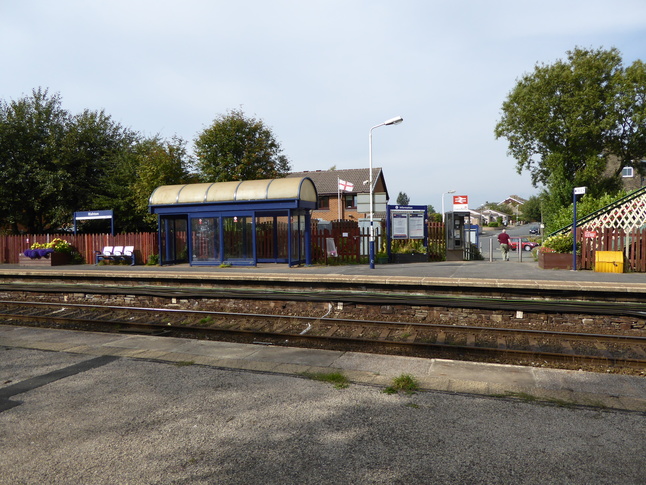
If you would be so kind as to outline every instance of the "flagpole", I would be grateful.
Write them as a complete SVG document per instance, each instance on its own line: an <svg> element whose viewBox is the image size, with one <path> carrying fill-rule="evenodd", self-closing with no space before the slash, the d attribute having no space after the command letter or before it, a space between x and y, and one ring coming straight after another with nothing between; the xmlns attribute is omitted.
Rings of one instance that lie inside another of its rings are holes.
<svg viewBox="0 0 646 485"><path fill-rule="evenodd" d="M338 200L338 204L337 202L338 208L338 219L340 222L341 218L341 201L340 192L341 194L340 187L340 180L337 176L337 184Z"/></svg>

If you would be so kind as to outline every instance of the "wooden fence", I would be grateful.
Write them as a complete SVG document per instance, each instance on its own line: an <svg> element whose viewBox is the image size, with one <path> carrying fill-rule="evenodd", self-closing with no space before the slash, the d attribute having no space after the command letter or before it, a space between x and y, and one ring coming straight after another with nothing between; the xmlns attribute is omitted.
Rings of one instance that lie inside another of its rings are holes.
<svg viewBox="0 0 646 485"><path fill-rule="evenodd" d="M100 250L105 246L135 246L138 264L144 264L151 255L159 254L157 233L131 233L112 236L108 234L57 235L34 235L0 236L0 263L17 264L21 253L35 242L46 243L57 237L70 242L79 252L87 264L94 264L95 251ZM320 229L314 224L312 228L312 255L314 263L323 264L334 262L344 264L367 263L369 234L364 227L363 233L355 221L340 221L332 224L330 229ZM581 245L581 269L594 269L595 251L623 251L626 257L626 266L628 270L636 272L646 272L646 229L627 231L620 229L600 229L591 228L577 230L577 238ZM428 226L429 241L428 250L429 261L440 261L444 259L445 250L444 227L442 223L431 222ZM332 238L336 247L337 257L332 257L327 253L326 239ZM279 239L280 253L286 253L286 236ZM376 252L380 252L383 248L376 244ZM381 233L385 235L384 227ZM595 233L595 237L588 237ZM266 233L264 239L269 237Z"/></svg>
<svg viewBox="0 0 646 485"><path fill-rule="evenodd" d="M637 229L629 231L616 228L579 228L577 231L577 242L580 243L581 253L581 269L593 269L595 261L595 251L623 251L626 262L626 269L635 272L646 272L646 229Z"/></svg>
<svg viewBox="0 0 646 485"><path fill-rule="evenodd" d="M34 243L48 243L56 237L67 241L78 250L86 264L93 264L95 260L95 251L100 251L106 246L134 246L138 264L144 264L152 254L158 254L158 244L157 233L132 233L128 234L120 234L113 236L109 234L56 235L48 234L34 235L0 236L0 262L10 264L17 264L19 260L19 255Z"/></svg>
<svg viewBox="0 0 646 485"><path fill-rule="evenodd" d="M336 221L331 223L331 229L319 229L315 223L312 228L312 257L314 263L326 264L331 262L356 264L361 263L368 263L369 251L369 227L360 228L356 221ZM445 250L444 223L430 222L428 226L429 243L427 250L429 261L441 261L445 259ZM375 253L384 252L386 232L385 226L380 227L381 238L376 236ZM327 249L326 239L333 239L336 249L336 256L331 256ZM399 245L403 245L406 241L398 240Z"/></svg>

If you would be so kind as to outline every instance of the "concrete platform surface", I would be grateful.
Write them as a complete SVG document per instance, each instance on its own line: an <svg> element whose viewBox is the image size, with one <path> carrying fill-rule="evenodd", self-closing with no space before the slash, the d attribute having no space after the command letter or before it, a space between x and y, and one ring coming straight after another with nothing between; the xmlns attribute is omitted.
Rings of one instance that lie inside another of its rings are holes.
<svg viewBox="0 0 646 485"><path fill-rule="evenodd" d="M416 378L422 389L447 392L518 398L551 402L556 404L591 406L642 412L646 412L646 377L616 375L529 367L357 353L206 341L177 338L117 334L10 326L0 326L0 347L44 350L91 356L110 356L123 358L151 360L288 375L341 371L353 382L384 387L390 385L394 377L409 374Z"/></svg>

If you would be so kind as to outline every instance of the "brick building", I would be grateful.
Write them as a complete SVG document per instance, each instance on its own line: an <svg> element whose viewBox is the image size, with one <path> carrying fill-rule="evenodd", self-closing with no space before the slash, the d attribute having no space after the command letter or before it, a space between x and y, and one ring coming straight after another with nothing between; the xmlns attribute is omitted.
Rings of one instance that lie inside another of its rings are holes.
<svg viewBox="0 0 646 485"><path fill-rule="evenodd" d="M326 221L345 220L357 220L369 217L369 213L358 213L357 208L357 194L369 194L370 190L369 183L369 168L363 169L327 170L308 171L291 173L286 177L308 177L313 181L318 193L318 209L312 212L312 218ZM389 201L389 197L382 169L373 167L373 192L376 200L380 197ZM339 186L340 181L345 182L344 187L351 189L340 191ZM384 213L375 212L374 217L377 219L385 217Z"/></svg>

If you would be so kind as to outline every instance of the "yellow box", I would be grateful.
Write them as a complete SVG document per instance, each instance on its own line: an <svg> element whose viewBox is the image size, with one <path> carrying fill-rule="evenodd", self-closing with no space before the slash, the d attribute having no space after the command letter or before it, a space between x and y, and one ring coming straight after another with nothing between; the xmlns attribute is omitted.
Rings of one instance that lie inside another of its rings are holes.
<svg viewBox="0 0 646 485"><path fill-rule="evenodd" d="M624 273L624 255L622 251L595 251L595 263L594 270L595 272L616 273Z"/></svg>

